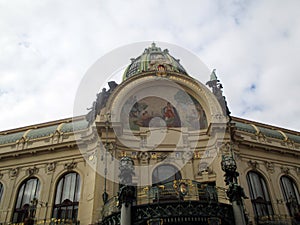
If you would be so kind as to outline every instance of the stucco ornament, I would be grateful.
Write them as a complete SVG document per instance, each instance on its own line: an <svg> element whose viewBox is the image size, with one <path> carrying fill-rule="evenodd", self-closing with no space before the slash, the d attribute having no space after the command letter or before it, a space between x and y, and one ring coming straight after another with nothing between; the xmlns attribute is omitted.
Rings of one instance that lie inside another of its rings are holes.
<svg viewBox="0 0 300 225"><path fill-rule="evenodd" d="M133 156L139 163L133 166L135 171L140 171L147 165L150 172L157 164L174 162L174 152L181 152L181 159L176 161L178 169L182 168L193 159L195 149L202 133L208 132L209 139L205 144L209 146L214 146L218 135L218 140L223 139L226 128L229 111L226 107L226 102L222 94L222 86L218 80L211 80L208 87L191 76L199 74L206 82L212 73L216 77L215 72L207 68L196 55L180 47L167 43L148 43L144 42L129 45L116 49L99 59L86 73L83 80L78 89L74 104L74 115L82 115L82 111L86 109L87 102L91 103L86 116L89 132L95 134L87 137L75 132L75 139L77 140L79 149L83 155L86 155L86 148L83 142L87 143L92 140L100 144L100 150L107 151L104 146L109 142L117 140L118 145L110 161L104 160L96 167L92 166L93 161L86 159L87 163L97 170L99 174L114 182L118 182L115 168L120 162L120 158L125 155ZM188 71L183 67L180 60L173 57L171 51L185 53L180 56L182 61L195 63L188 66ZM211 151L205 159L206 163L211 164L217 155L217 150L210 147L206 151ZM123 73L123 82L117 82L115 71L123 70L125 64L126 68ZM150 179L139 179L141 186L150 185ZM102 77L103 84L99 86L99 74L104 74L108 77ZM159 152L165 147L164 154L150 155L154 152ZM134 58L133 52L141 51L140 55ZM220 129L216 126L222 126Z"/></svg>

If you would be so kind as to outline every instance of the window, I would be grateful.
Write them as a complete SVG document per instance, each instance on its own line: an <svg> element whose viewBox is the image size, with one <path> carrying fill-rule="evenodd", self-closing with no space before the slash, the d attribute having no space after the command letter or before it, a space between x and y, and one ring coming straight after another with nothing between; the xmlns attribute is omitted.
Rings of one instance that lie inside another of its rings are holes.
<svg viewBox="0 0 300 225"><path fill-rule="evenodd" d="M32 178L27 180L22 183L19 189L15 206L13 216L12 222L16 223L28 221L30 218L34 218L35 214L35 208L36 206L32 204L34 199L38 199L40 190L40 183L38 179L36 178Z"/></svg>
<svg viewBox="0 0 300 225"><path fill-rule="evenodd" d="M251 200L254 211L256 217L267 216L273 215L273 211L270 199L269 194L265 180L260 174L252 171L249 171L247 175L247 180L250 192Z"/></svg>
<svg viewBox="0 0 300 225"><path fill-rule="evenodd" d="M57 184L55 199L53 211L53 217L55 218L62 219L66 219L77 220L78 211L78 207L80 196L80 177L77 173L73 172L65 174L63 177L62 176Z"/></svg>
<svg viewBox="0 0 300 225"><path fill-rule="evenodd" d="M153 200L154 202L163 201L177 201L180 197L175 191L173 187L173 181L181 179L181 175L177 168L171 165L166 164L168 165L162 165L155 168L152 174L152 183L154 187L155 193L156 193Z"/></svg>
<svg viewBox="0 0 300 225"><path fill-rule="evenodd" d="M290 214L290 216L294 216L298 211L298 207L300 206L300 200L299 193L297 187L295 183L291 178L286 176L282 176L280 180L280 184L286 204Z"/></svg>
<svg viewBox="0 0 300 225"><path fill-rule="evenodd" d="M161 184L165 183L172 182L175 180L177 180L181 179L181 175L177 168L171 165L162 165L155 168L152 174L152 184Z"/></svg>
<svg viewBox="0 0 300 225"><path fill-rule="evenodd" d="M2 183L0 181L0 204L1 202L1 201L3 193L3 188L4 190Z"/></svg>

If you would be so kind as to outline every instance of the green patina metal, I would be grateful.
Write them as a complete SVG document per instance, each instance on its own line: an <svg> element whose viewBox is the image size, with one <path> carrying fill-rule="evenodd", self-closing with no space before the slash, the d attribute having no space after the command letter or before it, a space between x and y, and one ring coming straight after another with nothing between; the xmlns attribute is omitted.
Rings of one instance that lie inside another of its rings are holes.
<svg viewBox="0 0 300 225"><path fill-rule="evenodd" d="M258 129L262 132L261 133L267 137L269 137L279 139L284 140L285 138L281 133L276 130L274 130L258 126L257 125Z"/></svg>
<svg viewBox="0 0 300 225"><path fill-rule="evenodd" d="M280 132L278 130L266 128L261 126L257 126L256 124L256 126L261 133L267 137L283 140L285 140L286 137ZM258 132L254 129L254 127L249 124L236 121L234 121L235 126L237 129L238 130L254 134ZM295 143L300 143L300 136L298 135L292 134L285 132L284 132L288 138L292 141L297 142Z"/></svg>
<svg viewBox="0 0 300 225"><path fill-rule="evenodd" d="M167 49L163 50L161 50L161 48L156 46L154 42L150 47L145 49L143 54L134 59L130 59L132 60L131 64L127 67L123 75L123 80L144 72L154 71L157 70L157 66L161 64L162 65L166 66L167 71L177 72L188 75L187 74L187 72L179 62L179 61L169 54L169 52Z"/></svg>
<svg viewBox="0 0 300 225"><path fill-rule="evenodd" d="M50 126L33 129L30 129L15 133L8 134L4 134L0 135L0 145L9 144L14 143L20 140L24 135L27 140L31 140L39 138L48 137L52 135L57 131L58 127L60 124ZM85 120L78 120L80 121L71 122L63 124L60 130L63 133L65 133L77 131L86 129L88 126L88 122ZM26 131L28 133L25 135Z"/></svg>
<svg viewBox="0 0 300 225"><path fill-rule="evenodd" d="M65 133L81 130L86 129L88 126L88 122L85 120L80 120L78 121L74 121L72 124L72 122L64 124L60 130L61 132Z"/></svg>
<svg viewBox="0 0 300 225"><path fill-rule="evenodd" d="M14 133L10 134L0 135L0 145L5 144L11 143L15 143L16 141L20 140L25 132L26 131L21 131L23 132Z"/></svg>
<svg viewBox="0 0 300 225"><path fill-rule="evenodd" d="M234 121L235 126L238 130L247 132L251 133L255 133L257 132L254 128L254 127L249 124L238 122Z"/></svg>
<svg viewBox="0 0 300 225"><path fill-rule="evenodd" d="M289 139L295 142L300 143L300 136L298 135L291 134L285 133Z"/></svg>
<svg viewBox="0 0 300 225"><path fill-rule="evenodd" d="M55 133L56 130L58 125L54 125L52 126L39 128L30 130L26 136L27 139L33 139L45 137L50 136Z"/></svg>

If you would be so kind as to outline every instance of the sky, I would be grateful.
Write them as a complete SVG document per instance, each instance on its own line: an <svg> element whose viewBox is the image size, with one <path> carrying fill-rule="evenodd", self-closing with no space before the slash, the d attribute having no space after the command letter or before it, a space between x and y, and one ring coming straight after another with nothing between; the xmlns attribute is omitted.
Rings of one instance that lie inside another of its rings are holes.
<svg viewBox="0 0 300 225"><path fill-rule="evenodd" d="M289 129L300 131L300 109L299 104L300 74L300 1L296 0L241 1L231 0L189 0L185 1L175 0L153 0L149 1L139 0L112 0L108 1L94 0L0 0L0 131L69 117L73 117L73 105L78 87L87 70L100 58L109 52L121 46L143 41L157 41L170 43L184 48L195 54L211 70L215 69L218 77L223 85L226 98L232 115ZM103 74L99 74L99 83L103 82ZM200 82L205 83L210 77Z"/></svg>

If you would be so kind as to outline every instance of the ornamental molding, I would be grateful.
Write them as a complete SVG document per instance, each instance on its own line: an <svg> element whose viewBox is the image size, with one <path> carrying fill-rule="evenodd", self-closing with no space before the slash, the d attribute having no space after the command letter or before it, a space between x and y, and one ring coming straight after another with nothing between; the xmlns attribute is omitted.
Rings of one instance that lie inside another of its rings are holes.
<svg viewBox="0 0 300 225"><path fill-rule="evenodd" d="M298 176L300 176L300 167L295 167L295 170Z"/></svg>
<svg viewBox="0 0 300 225"><path fill-rule="evenodd" d="M66 163L64 164L64 168L68 170L72 170L76 168L77 167L77 163L75 162L68 162L70 163Z"/></svg>
<svg viewBox="0 0 300 225"><path fill-rule="evenodd" d="M275 168L274 163L267 161L265 161L265 166L268 172L272 174L273 172L274 174L274 166Z"/></svg>
<svg viewBox="0 0 300 225"><path fill-rule="evenodd" d="M18 176L19 170L18 168L11 168L9 171L9 177L12 178L16 178Z"/></svg>
<svg viewBox="0 0 300 225"><path fill-rule="evenodd" d="M211 164L207 163L209 162L203 161L199 163L198 168L198 175L201 176L205 174L214 174L214 172L211 167L208 166Z"/></svg>
<svg viewBox="0 0 300 225"><path fill-rule="evenodd" d="M150 153L148 152L139 152L137 156L137 159L140 161L145 162L149 162L149 161L151 157Z"/></svg>
<svg viewBox="0 0 300 225"><path fill-rule="evenodd" d="M264 136L261 132L257 135L258 137L258 141L261 143L266 143L267 142L267 138L265 136L265 134Z"/></svg>
<svg viewBox="0 0 300 225"><path fill-rule="evenodd" d="M194 154L192 150L187 150L185 151L184 151L182 155L182 160L184 164L186 161L189 161L193 159Z"/></svg>
<svg viewBox="0 0 300 225"><path fill-rule="evenodd" d="M248 162L249 168L250 166L253 170L257 170L259 167L259 163L258 162L253 160L249 160Z"/></svg>
<svg viewBox="0 0 300 225"><path fill-rule="evenodd" d="M283 166L281 168L281 172L287 175L290 173L290 168Z"/></svg>
<svg viewBox="0 0 300 225"><path fill-rule="evenodd" d="M168 78L153 76L153 73L146 73L141 76L134 76L126 80L116 87L114 91L111 94L106 105L106 111L110 111L112 116L112 122L116 122L120 121L121 109L126 99L124 96L132 95L131 94L140 92L142 88L154 86L159 82L163 86L172 86L172 81L177 85L189 88L190 91L189 94L196 98L203 107L207 115L212 115L208 123L226 123L228 119L224 115L221 107L218 101L211 91L203 84L189 77L178 74L168 76Z"/></svg>
<svg viewBox="0 0 300 225"><path fill-rule="evenodd" d="M28 176L32 176L38 173L39 171L39 169L38 168L34 166L35 167L28 168L26 171L26 172Z"/></svg>
<svg viewBox="0 0 300 225"><path fill-rule="evenodd" d="M46 173L50 173L55 171L56 166L56 162L51 162L47 164L46 169Z"/></svg>

